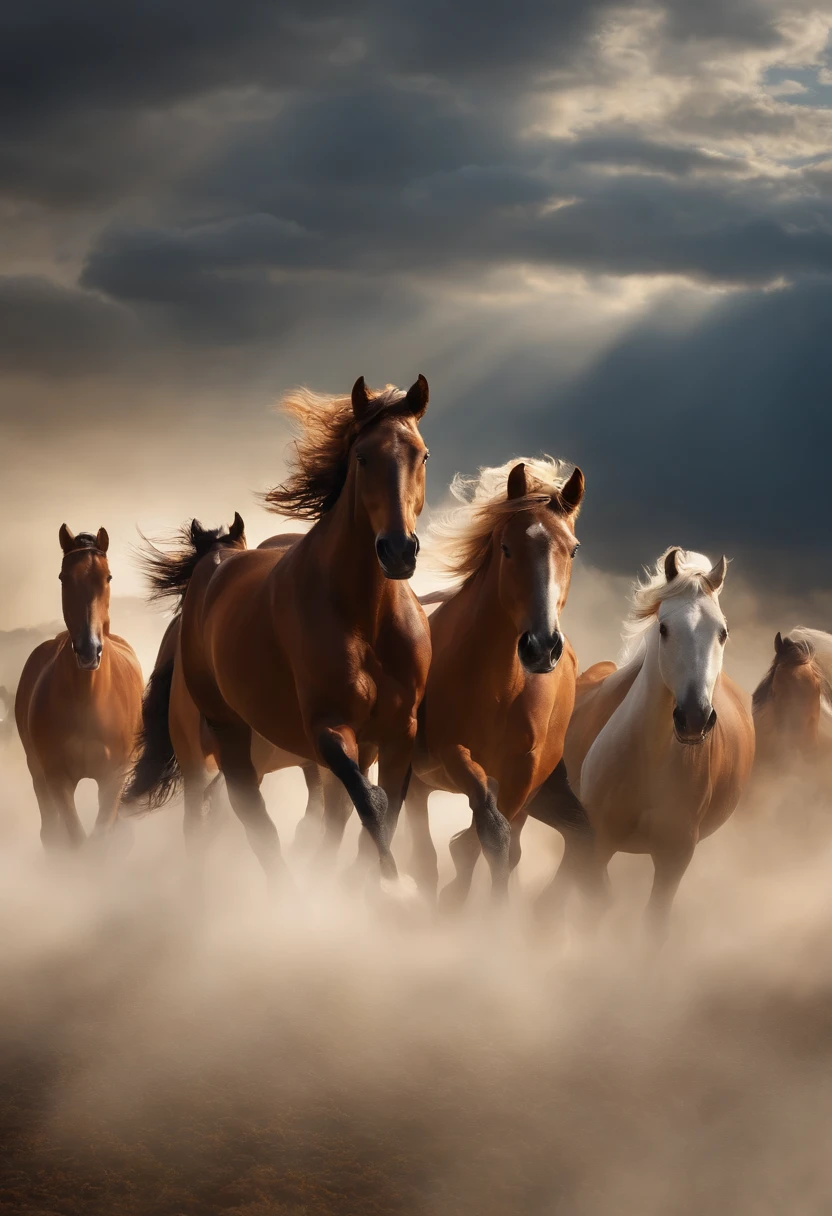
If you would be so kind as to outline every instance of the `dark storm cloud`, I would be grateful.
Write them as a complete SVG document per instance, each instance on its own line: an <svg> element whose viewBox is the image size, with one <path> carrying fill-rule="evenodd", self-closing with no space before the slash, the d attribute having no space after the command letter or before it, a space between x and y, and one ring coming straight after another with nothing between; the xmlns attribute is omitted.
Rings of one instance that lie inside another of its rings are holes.
<svg viewBox="0 0 832 1216"><path fill-rule="evenodd" d="M657 318L630 331L576 384L555 387L556 370L542 352L525 351L460 401L445 421L446 447L435 446L434 474L440 483L455 470L453 455L466 451L465 469L506 459L509 454L548 451L582 464L588 487L580 530L589 562L629 574L673 543L715 554L726 552L746 577L785 585L790 579L809 587L832 587L829 532L832 506L828 469L832 438L829 386L832 381L832 283L806 282L790 290L730 297L697 326L676 329ZM475 431L468 425L475 412L478 422Z"/></svg>
<svg viewBox="0 0 832 1216"><path fill-rule="evenodd" d="M825 163L830 124L821 112L767 95L763 74L771 64L808 63L820 55L798 3L782 10L763 0L662 0L629 12L608 0L426 1L331 0L112 3L37 1L0 10L0 191L10 224L23 226L39 274L52 260L61 283L19 274L28 262L12 228L0 294L0 370L21 378L109 376L115 424L121 384L139 384L149 400L183 384L181 426L203 405L216 367L228 392L274 394L290 375L334 388L369 354L381 369L414 361L431 374L438 402L460 331L470 345L460 363L486 366L474 395L435 411L433 494L452 470L541 445L582 461L592 481L584 527L598 560L628 571L672 540L736 553L764 574L770 544L782 570L811 567L813 547L827 544L816 523L828 422L816 419L832 303L832 200ZM758 290L724 300L696 329L638 326L575 386L555 364L559 335L545 338L545 309L570 307L569 289L531 301L529 270L570 273L545 279L581 283L587 346L598 346L607 321L587 304L617 278L663 276ZM788 444L799 453L802 473L794 494L803 527L795 541L764 484ZM527 340L499 286L509 282L534 324ZM792 291L762 294L777 280L798 281ZM45 394L42 416L67 422ZM513 333L517 357L495 355L510 344L502 331Z"/></svg>
<svg viewBox="0 0 832 1216"><path fill-rule="evenodd" d="M714 282L764 285L780 277L832 271L832 214L828 203L781 197L770 184L741 184L727 191L720 181L679 180L621 170L613 173L585 171L580 162L627 161L640 154L654 166L669 162L675 168L708 163L708 157L673 158L654 146L639 147L593 144L584 158L579 144L571 149L562 167L557 158L521 156L518 164L465 165L405 181L406 170L372 154L362 162L346 156L339 170L332 168L329 192L321 191L317 157L305 170L300 158L271 182L272 197L283 216L262 214L181 230L113 230L90 253L81 282L121 300L147 300L182 307L204 303L211 294L233 291L241 273L254 289L269 271L329 270L392 275L432 273L447 276L520 263L584 270L594 274L679 274ZM425 165L416 151L413 168ZM564 205L548 205L560 197Z"/></svg>

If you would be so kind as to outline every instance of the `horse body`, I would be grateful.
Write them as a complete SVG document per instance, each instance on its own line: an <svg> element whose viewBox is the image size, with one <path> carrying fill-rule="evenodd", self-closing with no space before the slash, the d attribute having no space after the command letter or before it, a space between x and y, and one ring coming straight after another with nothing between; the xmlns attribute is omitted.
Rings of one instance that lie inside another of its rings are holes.
<svg viewBox="0 0 832 1216"><path fill-rule="evenodd" d="M673 698L660 677L658 666L658 633L649 639L647 653L628 670L608 676L598 689L595 707L596 728L588 751L582 761L579 748L570 748L568 754L577 774L576 791L586 806L598 833L599 849L648 854L677 837L695 842L719 828L734 810L748 775L747 752L737 753L736 740L748 730L748 696L722 671L712 697L718 721L701 746L681 744L674 734L672 724Z"/></svg>
<svg viewBox="0 0 832 1216"><path fill-rule="evenodd" d="M583 478L578 470L569 478L553 475L554 465L538 466L518 464L501 487L500 508L491 520L484 509L479 561L455 595L442 597L430 620L433 653L414 756L414 774L406 804L414 842L414 870L421 887L429 894L435 890L437 878L436 854L428 831L427 806L430 791L437 789L467 795L473 814L473 825L451 842L458 876L442 895L445 902L459 902L468 892L474 865L481 848L490 862L494 889L504 890L511 864L520 860L519 835L531 797L549 781L546 798L540 798L539 816L562 827L571 820L557 817L565 806L578 823L581 819L560 766L565 735L573 705L577 665L573 650L560 632L559 619L568 591L571 560L577 545L572 527L583 492ZM480 475L491 482L493 470ZM535 478L534 467L548 482Z"/></svg>
<svg viewBox="0 0 832 1216"><path fill-rule="evenodd" d="M757 768L768 775L776 769L787 771L815 766L825 760L832 761L832 635L799 626L784 638L778 633L775 639L775 654L769 670L753 694L753 711L757 744Z"/></svg>
<svg viewBox="0 0 832 1216"><path fill-rule="evenodd" d="M699 840L716 831L733 812L747 783L754 759L754 737L748 696L722 671L722 648L728 635L717 599L725 574L724 562L711 570L697 554L681 558L679 550L671 550L665 558L665 580L655 579L642 651L620 670L600 663L579 679L575 710L566 739L566 762L596 833L596 858L603 870L615 852L648 853L656 870L649 908L658 926L664 924L677 889ZM562 894L563 876L559 875L545 899ZM636 592L647 598L647 588Z"/></svg>
<svg viewBox="0 0 832 1216"><path fill-rule="evenodd" d="M109 541L103 528L95 537L82 534L75 538L65 526L60 530L64 556L62 571L64 614L69 630L35 648L25 664L16 694L15 715L42 816L42 839L46 848L58 844L65 832L74 846L83 842L84 834L73 800L78 782L86 777L96 781L99 788L99 812L96 823L97 835L113 827L117 818L124 780L134 754L141 719L142 673L133 649L109 629L109 570L105 556Z"/></svg>
<svg viewBox="0 0 832 1216"><path fill-rule="evenodd" d="M275 875L281 863L277 835L262 798L252 748L258 734L273 748L269 767L316 762L330 769L340 784L340 798L327 803L327 835L330 843L341 835L352 802L377 848L384 874L397 875L389 844L402 800L431 651L426 619L405 579L412 575L418 550L414 524L424 502L424 464L428 456L417 425L427 405L428 387L422 376L407 394L392 389L370 395L361 378L348 398L315 398L303 391L288 400L303 425L291 478L266 497L276 509L295 518L314 518L314 526L286 551L271 546L257 550L223 546L192 556L184 579L179 653L186 688L211 734L232 805L267 873ZM378 755L379 787L371 786L365 774Z"/></svg>

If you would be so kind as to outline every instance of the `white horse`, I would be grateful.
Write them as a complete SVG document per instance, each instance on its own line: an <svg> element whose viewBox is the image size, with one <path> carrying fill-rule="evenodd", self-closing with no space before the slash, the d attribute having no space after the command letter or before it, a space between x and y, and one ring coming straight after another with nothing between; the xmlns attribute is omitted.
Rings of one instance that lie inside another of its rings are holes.
<svg viewBox="0 0 832 1216"><path fill-rule="evenodd" d="M616 852L650 853L656 870L648 910L654 925L663 931L675 894L699 840L717 830L733 812L751 772L754 755L754 731L749 697L722 671L728 628L718 600L728 566L724 557L713 566L703 555L672 548L658 561L646 584L635 586L624 664L598 663L579 678L575 709L566 738L565 761L573 787L586 809L596 833L595 859L605 879L608 862ZM545 908L560 899L582 865L579 857L568 845L559 872L541 899Z"/></svg>

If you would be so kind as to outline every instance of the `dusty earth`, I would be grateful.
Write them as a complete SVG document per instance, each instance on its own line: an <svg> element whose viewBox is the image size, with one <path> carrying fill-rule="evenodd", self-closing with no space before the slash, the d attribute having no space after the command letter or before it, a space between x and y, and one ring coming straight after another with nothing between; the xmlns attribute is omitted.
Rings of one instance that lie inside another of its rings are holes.
<svg viewBox="0 0 832 1216"><path fill-rule="evenodd" d="M828 1210L832 1187L827 1131L832 1120L832 864L822 806L803 816L801 830L760 831L753 812L701 847L681 892L671 938L658 955L639 932L649 874L638 858L614 863L615 911L592 942L576 931L535 933L528 915L529 900L558 862L559 838L532 824L508 917L492 916L481 880L468 913L455 923L436 923L422 910L315 876L301 857L289 854L302 898L270 901L238 825L229 816L212 847L205 901L195 900L183 861L179 806L132 824L132 845L51 862L41 855L33 796L15 743L3 749L0 831L0 1210L28 1216L284 1216L527 1214L664 1216L709 1213L799 1215ZM297 772L269 778L267 797L288 849L303 790ZM466 821L458 800L438 798L432 815L442 840ZM92 790L82 790L85 819L93 818Z"/></svg>

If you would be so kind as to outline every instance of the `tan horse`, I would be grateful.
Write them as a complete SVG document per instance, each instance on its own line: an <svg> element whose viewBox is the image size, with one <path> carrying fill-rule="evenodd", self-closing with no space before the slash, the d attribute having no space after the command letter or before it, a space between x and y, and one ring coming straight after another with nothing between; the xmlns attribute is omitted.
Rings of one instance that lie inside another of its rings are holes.
<svg viewBox="0 0 832 1216"><path fill-rule="evenodd" d="M832 634L800 627L784 637L778 632L775 638L775 651L771 667L753 694L753 712L757 744L756 771L768 776L775 771L786 772L817 765L822 760L832 761Z"/></svg>
<svg viewBox="0 0 832 1216"><path fill-rule="evenodd" d="M183 553L170 558L170 576L185 593L180 641L182 669L188 690L215 740L230 799L267 874L276 875L282 865L277 834L263 801L251 752L255 733L286 755L285 766L314 762L329 768L341 784L343 808L327 807L330 839L341 832L352 802L377 847L383 875L397 876L389 844L402 802L430 656L430 640L425 616L406 580L414 573L418 546L414 525L424 503L426 448L417 426L428 404L428 384L421 376L406 394L393 388L370 394L361 377L348 397L317 397L300 389L283 403L301 425L290 478L266 497L273 509L293 518L315 520L313 527L289 550L239 550L185 562ZM379 787L370 784L365 774L378 755Z"/></svg>
<svg viewBox="0 0 832 1216"><path fill-rule="evenodd" d="M203 853L206 810L212 811L220 788L217 744L188 691L178 655L181 626L181 594L176 584L170 589L164 575L170 568L169 557L148 544L141 557L152 586L151 599L160 600L171 594L176 601L176 612L163 637L144 698L141 754L124 799L132 804L148 800L154 810L167 803L182 783L184 798L184 828L186 840L196 858ZM224 553L246 547L243 522L238 513L228 531L204 529L194 520L185 537L186 552L197 560L211 552L221 561ZM317 765L311 764L303 768L308 791L307 810L298 827L299 834L308 836L323 825L323 785ZM264 775L281 767L281 754L257 734L252 738L252 760L261 782ZM271 537L259 547L285 551L301 537L296 533ZM168 706L167 719L162 712L165 702Z"/></svg>
<svg viewBox="0 0 832 1216"><path fill-rule="evenodd" d="M430 618L433 654L414 757L414 774L405 803L414 846L413 871L422 891L433 896L437 883L437 859L428 824L428 798L433 789L466 794L473 814L472 826L452 839L451 850L458 875L442 894L444 905L456 905L466 898L481 849L490 864L493 891L504 894L510 869L520 858L519 832L533 804L535 815L563 831L592 836L586 816L570 790L562 761L564 740L574 701L577 665L574 653L561 631L560 620L570 585L572 561L579 546L573 529L584 491L584 480L579 468L567 475L558 461L524 461L482 471L474 483L455 482L456 493L469 503L430 528L448 569L463 581L455 593L424 598L442 601Z"/></svg>
<svg viewBox="0 0 832 1216"><path fill-rule="evenodd" d="M111 576L107 559L108 535L102 527L95 536L84 533L74 536L64 523L58 533L63 553L61 573L63 616L68 630L39 645L26 660L15 700L15 715L41 813L41 838L46 849L67 841L77 847L86 838L75 807L74 792L80 780L91 777L99 786L99 810L95 826L96 836L109 831L117 820L124 781L132 760L141 719L142 673L134 651L124 640L110 633L109 609Z"/></svg>
<svg viewBox="0 0 832 1216"><path fill-rule="evenodd" d="M566 738L566 767L596 832L596 861L604 869L615 852L650 853L656 870L648 908L654 926L663 931L677 890L699 840L716 831L734 811L750 774L754 757L754 733L748 696L721 670L728 629L718 599L727 570L724 557L714 566L701 555L671 548L658 563L648 584L635 588L631 639L640 642L635 654L619 669L602 664L580 677L574 715ZM569 839L559 873L542 899L543 908L560 901L575 875L576 861Z"/></svg>

